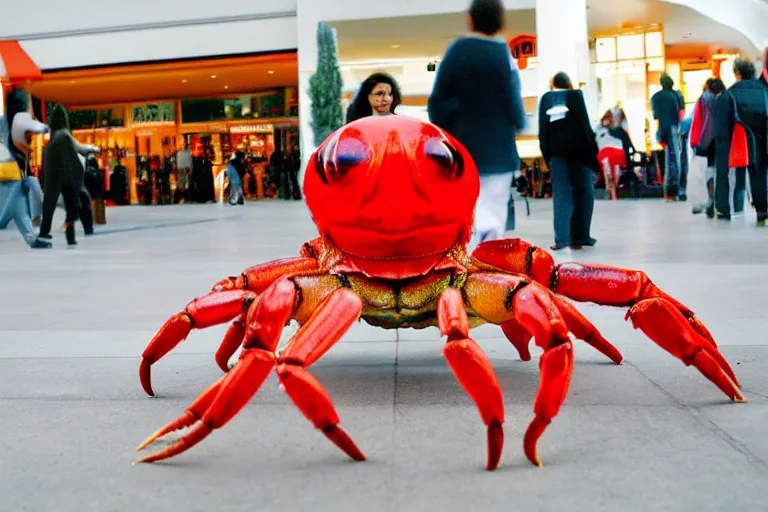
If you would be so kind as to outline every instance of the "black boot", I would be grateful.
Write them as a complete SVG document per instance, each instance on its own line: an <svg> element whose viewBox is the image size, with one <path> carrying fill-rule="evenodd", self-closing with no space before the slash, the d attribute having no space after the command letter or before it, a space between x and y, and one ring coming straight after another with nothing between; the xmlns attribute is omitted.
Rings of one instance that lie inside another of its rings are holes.
<svg viewBox="0 0 768 512"><path fill-rule="evenodd" d="M68 245L72 246L77 244L75 237L75 229L74 222L68 222L66 225L66 237Z"/></svg>

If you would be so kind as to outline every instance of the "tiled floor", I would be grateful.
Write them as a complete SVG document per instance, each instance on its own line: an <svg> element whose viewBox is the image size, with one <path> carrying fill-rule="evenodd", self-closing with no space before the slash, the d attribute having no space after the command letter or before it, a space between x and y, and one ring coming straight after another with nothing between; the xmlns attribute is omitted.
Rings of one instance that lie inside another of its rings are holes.
<svg viewBox="0 0 768 512"><path fill-rule="evenodd" d="M256 397L231 423L182 456L161 464L132 466L137 442L175 417L220 375L212 356L226 327L198 331L154 367L155 400L145 397L136 375L141 352L162 322L223 276L235 274L250 264L296 254L301 242L312 237L315 230L302 203L253 203L241 208L194 205L108 209L109 224L71 251L57 232L54 251L29 251L14 230L0 232L0 511L253 510L586 510L766 510L768 499L768 307L768 230L755 229L752 215L729 223L691 216L688 205L648 200L597 203L594 225L596 248L557 256L560 261L575 259L642 268L664 289L692 308L711 330L741 381L750 403L733 405L697 372L672 358L624 321L622 310L585 305L580 308L625 355L627 363L616 367L580 343L570 393L560 413L539 442L544 469L532 467L522 454L522 436L530 419L539 376L536 361L523 363L496 327L484 326L473 332L493 362L506 399L506 443L501 466L495 473L485 473L485 431L475 408L454 379L441 354L442 343L435 329L394 332L359 324L312 369L334 399L344 427L370 459L363 464L352 463L309 424L270 378ZM519 218L517 235L543 246L551 244L551 204L535 200L530 217Z"/></svg>

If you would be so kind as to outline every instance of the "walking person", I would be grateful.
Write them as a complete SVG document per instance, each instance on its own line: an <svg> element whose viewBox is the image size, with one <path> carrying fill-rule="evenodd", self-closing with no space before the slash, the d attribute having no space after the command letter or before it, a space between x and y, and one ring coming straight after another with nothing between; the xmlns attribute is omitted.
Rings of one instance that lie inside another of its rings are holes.
<svg viewBox="0 0 768 512"><path fill-rule="evenodd" d="M574 90L570 79L566 73L560 72L552 78L552 89L542 96L539 106L539 138L541 153L550 170L553 188L554 224L554 243L551 250L560 250L569 247L578 249L584 246L594 246L598 240L591 237L591 225L594 206L594 171L600 173L596 136L591 127L582 90Z"/></svg>
<svg viewBox="0 0 768 512"><path fill-rule="evenodd" d="M480 177L480 190L476 208L472 239L469 246L473 247L483 241L504 238L509 216L515 216L510 210L513 175L521 168L515 138L516 133L525 127L526 115L521 94L521 82L518 70L502 34L504 26L504 6L501 0L474 0L469 9L471 33L456 40L449 46L439 67L433 89L428 102L429 120L455 137L468 151L477 166Z"/></svg>
<svg viewBox="0 0 768 512"><path fill-rule="evenodd" d="M230 205L240 205L244 204L244 193L242 183L242 177L245 173L245 153L241 151L236 151L231 157L226 170L226 175L229 181L229 194L228 201Z"/></svg>
<svg viewBox="0 0 768 512"><path fill-rule="evenodd" d="M731 220L729 177L730 167L741 167L732 164L734 159L741 160L746 163L749 174L753 205L757 212L757 226L765 226L768 219L768 187L766 175L768 164L768 132L768 99L766 95L766 89L760 81L756 80L756 70L754 64L749 60L738 58L733 63L733 70L737 80L718 100L715 114L716 160L715 185L715 204L718 219ZM746 136L746 148L734 136L737 124L744 129Z"/></svg>
<svg viewBox="0 0 768 512"><path fill-rule="evenodd" d="M718 98L727 90L721 79L711 78L706 82L704 91L697 102L692 115L688 145L691 149L689 160L692 207L692 214L698 214L705 211L707 216L711 218L715 217L714 202L715 152L715 111Z"/></svg>
<svg viewBox="0 0 768 512"><path fill-rule="evenodd" d="M9 93L6 102L6 117L0 117L0 229L5 229L12 219L28 246L34 249L45 249L53 247L50 242L39 239L32 221L28 196L29 186L27 181L29 165L29 144L32 134L46 133L49 129L46 125L33 119L29 113L25 94L15 89Z"/></svg>
<svg viewBox="0 0 768 512"><path fill-rule="evenodd" d="M80 161L80 155L99 152L99 147L88 145L81 145L71 134L68 115L63 105L57 104L53 109L50 116L51 139L43 153L43 166L45 170L43 212L43 217L40 230L40 237L50 239L51 226L59 195L63 196L66 211L65 226L68 245L73 246L77 244L75 234L75 223L80 217L81 206L87 213L91 212L89 201L90 197L82 193L84 189L84 161ZM89 219L84 218L84 226L87 232ZM87 201L87 205L81 203Z"/></svg>
<svg viewBox="0 0 768 512"><path fill-rule="evenodd" d="M651 99L651 104L654 119L658 121L657 141L664 145L665 149L664 192L665 199L669 202L676 201L682 190L683 196L685 191L681 189L681 151L680 124L681 112L685 109L681 94L673 89L675 81L664 72L660 79L662 90L654 94Z"/></svg>

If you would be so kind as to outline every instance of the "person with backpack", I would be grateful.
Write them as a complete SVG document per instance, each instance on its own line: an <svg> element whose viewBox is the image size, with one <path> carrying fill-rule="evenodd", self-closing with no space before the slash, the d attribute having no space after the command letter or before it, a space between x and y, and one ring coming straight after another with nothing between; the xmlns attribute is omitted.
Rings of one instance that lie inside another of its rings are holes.
<svg viewBox="0 0 768 512"><path fill-rule="evenodd" d="M747 167L749 174L753 205L757 213L757 225L763 227L768 221L768 187L767 178L768 156L768 95L765 88L756 78L756 70L754 64L749 60L738 58L734 61L733 71L738 81L718 98L715 115L716 164L715 179L715 205L718 219L731 220L728 177L730 168Z"/></svg>
<svg viewBox="0 0 768 512"><path fill-rule="evenodd" d="M595 197L594 191L595 173L601 173L601 167L598 161L598 143L590 122L585 99L581 90L574 89L570 78L565 72L559 72L552 78L551 89L542 96L539 105L539 146L552 176L554 217L554 244L549 248L556 250L570 248L579 249L583 246L594 246L598 241L590 236Z"/></svg>
<svg viewBox="0 0 768 512"><path fill-rule="evenodd" d="M35 231L30 213L28 176L30 144L32 134L46 133L49 129L46 125L33 119L28 112L28 105L24 92L13 89L9 94L6 102L7 108L5 117L0 117L0 229L5 229L12 219L15 223L17 228L29 246L34 249L45 249L53 247L50 242L40 240Z"/></svg>

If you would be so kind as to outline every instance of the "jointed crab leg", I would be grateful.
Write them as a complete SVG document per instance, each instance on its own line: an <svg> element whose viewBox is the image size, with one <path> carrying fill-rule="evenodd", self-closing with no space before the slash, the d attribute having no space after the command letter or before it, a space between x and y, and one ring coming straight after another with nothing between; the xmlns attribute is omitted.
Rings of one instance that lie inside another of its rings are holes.
<svg viewBox="0 0 768 512"><path fill-rule="evenodd" d="M278 375L285 390L304 414L332 441L355 460L364 460L364 456L338 424L339 418L327 394L320 384L306 369L336 343L360 314L362 303L355 293L347 289L340 289L330 294L289 343L282 355L278 359L274 354L283 328L295 309L297 298L295 284L286 278L277 282L268 289L248 316L244 347L239 362L235 368L196 400L184 415L160 430L141 445L142 449L169 432L194 425L189 433L165 449L142 459L138 462L152 462L174 456L185 451L225 424L241 410L266 379L270 370L276 366Z"/></svg>
<svg viewBox="0 0 768 512"><path fill-rule="evenodd" d="M237 294L247 294L247 301L252 301L269 286L282 277L289 277L310 273L317 268L317 260L309 257L298 257L273 261L251 267L245 270L240 276L227 278L216 283L210 293L191 302L184 310L170 318L153 338L143 353L140 374L142 385L149 396L154 396L151 384L151 365L163 357L186 338L193 328L201 329L226 322L247 310L249 303L244 301L244 307L236 308ZM241 318L230 326L216 354L216 362L223 371L228 371L227 362L243 340L243 319Z"/></svg>
<svg viewBox="0 0 768 512"><path fill-rule="evenodd" d="M592 323L575 307L566 300L558 297L553 297L555 303L559 311L563 317L570 332L572 332L576 338L584 341L606 356L617 364L622 364L623 357L617 348L607 341Z"/></svg>
<svg viewBox="0 0 768 512"><path fill-rule="evenodd" d="M362 301L351 289L341 288L332 293L320 306L290 341L278 360L277 373L286 392L305 416L335 444L355 461L362 461L366 458L348 435L338 425L340 420L331 400L324 388L306 368L315 362L339 341L353 323L359 318L362 308Z"/></svg>
<svg viewBox="0 0 768 512"><path fill-rule="evenodd" d="M190 302L183 311L170 318L157 333L142 354L142 360L139 371L141 383L144 389L150 396L154 396L151 384L151 365L160 359L187 337L193 328L201 329L229 321L243 312L256 298L256 294L252 292L243 290L232 290L234 291L213 292Z"/></svg>
<svg viewBox="0 0 768 512"><path fill-rule="evenodd" d="M621 307L632 307L648 300L661 300L679 311L685 321L677 326L681 329L695 332L698 336L686 335L700 341L702 347L738 387L739 384L731 367L719 352L712 336L703 324L690 309L657 287L644 272L596 264L576 263L566 263L556 266L550 254L522 240L517 239L486 242L479 245L471 257L479 268L494 269L527 275L554 292L578 301ZM637 327L646 323L636 323Z"/></svg>
<svg viewBox="0 0 768 512"><path fill-rule="evenodd" d="M524 329L535 337L536 343L545 351L540 360L541 377L539 390L534 405L535 416L527 430L524 439L524 449L527 457L533 464L541 465L536 450L537 441L554 416L558 413L568 391L573 364L573 350L565 320L555 305L550 292L536 283L522 277L503 274L477 273L469 277L464 286L464 293L470 306L476 314L487 321L501 325L514 318Z"/></svg>
<svg viewBox="0 0 768 512"><path fill-rule="evenodd" d="M246 269L238 276L229 277L218 282L212 287L212 291L222 291L240 289L248 290L259 294L280 278L306 274L318 268L317 259L306 257L296 257L276 260L253 266Z"/></svg>
<svg viewBox="0 0 768 512"><path fill-rule="evenodd" d="M145 447L161 436L194 423L192 431L165 449L142 459L137 462L152 462L172 457L187 450L209 435L213 430L226 424L250 399L262 385L276 361L275 350L278 344L283 327L289 320L295 305L296 293L293 282L289 280L280 280L265 291L261 300L252 306L254 310L249 317L244 348L234 369L202 394L190 407L186 413L163 428L140 445L139 450Z"/></svg>
<svg viewBox="0 0 768 512"><path fill-rule="evenodd" d="M237 349L244 341L245 329L245 323L244 314L232 323L228 329L215 355L215 360L220 369L225 373L229 371L228 362Z"/></svg>
<svg viewBox="0 0 768 512"><path fill-rule="evenodd" d="M439 300L437 314L441 334L447 336L448 340L443 351L450 367L459 382L477 405L482 418L488 429L488 457L486 469L491 471L497 468L502 452L504 436L502 425L504 421L504 409L502 393L489 360L477 343L469 337L469 323L460 292L454 288L448 288L442 294Z"/></svg>

